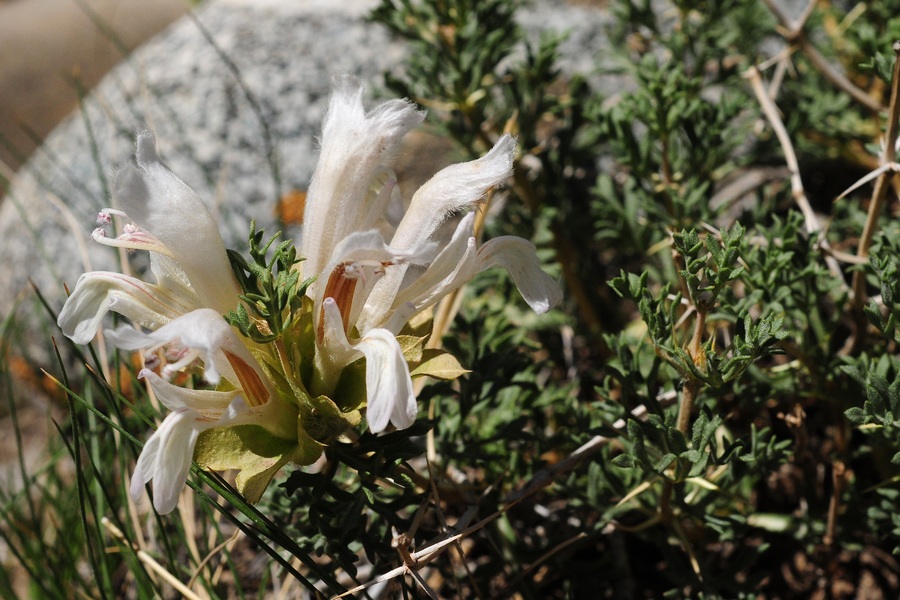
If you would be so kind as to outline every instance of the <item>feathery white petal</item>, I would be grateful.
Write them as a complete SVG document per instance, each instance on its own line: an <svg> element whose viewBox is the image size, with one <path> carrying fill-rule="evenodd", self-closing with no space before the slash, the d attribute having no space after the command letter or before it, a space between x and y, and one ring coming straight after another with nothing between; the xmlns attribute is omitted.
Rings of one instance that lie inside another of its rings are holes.
<svg viewBox="0 0 900 600"><path fill-rule="evenodd" d="M515 139L505 134L485 156L469 162L451 165L438 172L415 193L406 213L389 245L399 250L413 248L421 239L430 237L448 217L470 207L483 198L490 189L504 183L512 173L513 162L516 146Z"/></svg>
<svg viewBox="0 0 900 600"><path fill-rule="evenodd" d="M362 89L357 81L349 77L337 79L323 127L320 156L308 190L304 214L304 229L300 254L306 258L303 268L311 274L322 272L335 246L351 232L369 229L375 225L373 218L379 216L366 207L369 188L382 165L386 164L395 152L399 142L406 133L421 122L425 115L404 99L385 102L366 114L362 104Z"/></svg>
<svg viewBox="0 0 900 600"><path fill-rule="evenodd" d="M390 243L391 247L399 251L412 249L430 237L450 215L470 207L485 196L488 190L505 182L511 174L516 146L515 138L504 134L487 155L473 161L449 166L439 172L415 193L406 214L400 223ZM375 306L393 305L403 282L407 269L403 264L389 272L376 284L367 301ZM369 324L378 322L379 318L372 318Z"/></svg>

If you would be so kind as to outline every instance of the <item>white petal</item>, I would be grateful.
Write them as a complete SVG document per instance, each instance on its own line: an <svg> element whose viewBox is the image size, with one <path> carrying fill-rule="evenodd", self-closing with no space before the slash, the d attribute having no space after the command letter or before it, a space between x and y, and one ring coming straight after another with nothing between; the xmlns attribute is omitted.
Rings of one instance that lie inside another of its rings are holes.
<svg viewBox="0 0 900 600"><path fill-rule="evenodd" d="M98 271L82 274L58 317L58 323L64 334L80 344L86 344L92 339L98 330L103 317L110 310L117 312L143 327L157 328L174 318L196 307L198 300L182 290L165 289L119 273Z"/></svg>
<svg viewBox="0 0 900 600"><path fill-rule="evenodd" d="M417 406L407 363L398 342L392 333L383 329L375 329L370 331L355 345L356 349L362 351L366 359L366 379L367 401L366 417L371 431L377 433L385 429L389 421L399 429L407 428L414 423L417 413Z"/></svg>
<svg viewBox="0 0 900 600"><path fill-rule="evenodd" d="M240 390L224 391L200 390L183 388L172 384L149 369L144 369L139 373L138 378L146 378L151 385L158 399L170 410L176 410L182 408L190 408L206 418L220 419L238 394Z"/></svg>
<svg viewBox="0 0 900 600"><path fill-rule="evenodd" d="M213 426L214 422L197 419L197 414L189 409L180 409L169 414L147 442L137 462L130 486L130 493L134 500L140 498L144 485L153 480L153 505L160 514L169 513L175 508L179 495L185 484L190 468L194 448L200 432Z"/></svg>
<svg viewBox="0 0 900 600"><path fill-rule="evenodd" d="M188 296L195 299L197 298L196 293L191 286L187 276L175 260L167 256L157 253L150 253L150 266L156 280L158 286L162 289L168 291L172 296L183 297ZM199 306L199 300L195 303Z"/></svg>
<svg viewBox="0 0 900 600"><path fill-rule="evenodd" d="M504 183L512 173L513 161L516 145L515 139L504 134L487 155L473 161L448 166L440 171L419 189L412 198L409 208L391 241L391 246L399 250L412 248L423 238L427 238L451 215L473 206L492 188Z"/></svg>
<svg viewBox="0 0 900 600"><path fill-rule="evenodd" d="M356 279L352 302L350 304L350 314L346 315L348 325L353 328L370 292L387 270L396 268L396 265L418 264L427 262L435 249L435 244L427 243L416 254L396 251L385 244L379 231L352 232L337 245L319 281L311 289L315 298L314 313L315 323L318 330L322 302L328 292L326 287L333 271L343 264L347 270L347 276ZM391 306L384 306L381 312L386 312Z"/></svg>
<svg viewBox="0 0 900 600"><path fill-rule="evenodd" d="M350 77L337 79L323 127L320 156L308 192L304 215L304 228L300 255L306 259L301 268L310 275L322 272L337 243L352 232L373 228L371 218L380 216L365 206L369 188L380 167L392 157L401 138L412 128L419 124L425 116L406 100L394 100L381 104L367 114L363 110L361 85Z"/></svg>
<svg viewBox="0 0 900 600"><path fill-rule="evenodd" d="M382 262L392 260L401 254L395 252L385 244L381 235L377 230L367 230L369 231L353 232L340 241L332 253L330 263L365 261L373 261Z"/></svg>
<svg viewBox="0 0 900 600"><path fill-rule="evenodd" d="M137 225L151 234L163 244L182 269L204 305L209 306L224 314L237 306L239 291L218 229L201 198L162 163L156 151L156 141L151 131L144 131L137 136L136 164L127 166L116 175L114 186L114 197L117 207L128 215Z"/></svg>
<svg viewBox="0 0 900 600"><path fill-rule="evenodd" d="M311 385L310 391L315 395L332 393L339 380L342 370L349 364L364 356L349 341L345 333L342 316L335 300L331 298L325 298L322 303L323 321L321 326L322 336L317 340L315 357L314 380Z"/></svg>
<svg viewBox="0 0 900 600"><path fill-rule="evenodd" d="M258 365L255 360L222 316L212 309L202 308L177 318L153 332L144 333L127 326L106 332L107 337L114 346L126 350L141 350L175 342L199 352L204 364L204 378L211 383L217 383L222 373L232 383L237 385L238 380L223 350L235 355L254 368L262 381L268 381L262 375Z"/></svg>
<svg viewBox="0 0 900 600"><path fill-rule="evenodd" d="M414 312L406 317L407 319L417 312L435 304L444 296L468 282L477 273L478 267L476 241L472 236L475 213L470 213L461 220L448 244L422 274L417 277L399 292L393 303L392 308L396 314L396 309L412 304L415 308ZM393 325L385 327L392 331L399 331L398 325L401 329L405 322L399 323L392 316L390 321Z"/></svg>
<svg viewBox="0 0 900 600"><path fill-rule="evenodd" d="M330 298L326 298L323 302L324 324L324 338L322 342L325 356L325 361L334 370L340 370L363 355L349 342L344 331L342 318L336 302Z"/></svg>
<svg viewBox="0 0 900 600"><path fill-rule="evenodd" d="M439 172L416 192L406 213L390 243L391 247L399 251L414 249L432 235L435 231L450 215L470 207L485 196L488 190L505 182L511 174L516 145L515 139L508 135L503 135L488 154L474 161L448 166ZM401 266L388 272L375 287L369 297L369 302L381 306L393 304L404 279L407 267Z"/></svg>
<svg viewBox="0 0 900 600"><path fill-rule="evenodd" d="M141 497L144 491L144 487L152 478L155 467L157 454L158 454L162 437L158 435L159 429L145 443L141 453L137 461L130 485L130 494L132 499L136 501Z"/></svg>
<svg viewBox="0 0 900 600"><path fill-rule="evenodd" d="M404 282L405 286L392 297L389 292L394 284L392 280L387 286L376 282L356 325L362 333L377 327L383 327L396 333L402 328L411 316L437 302L444 296L470 279L477 271L475 240L472 236L475 213L471 212L461 219L449 242L437 255L423 272L415 274L407 272ZM408 262L425 262L428 258L426 254L421 260Z"/></svg>
<svg viewBox="0 0 900 600"><path fill-rule="evenodd" d="M481 263L479 272L498 265L506 269L525 300L534 311L541 314L558 304L563 297L559 284L542 270L535 252L535 247L531 242L515 236L502 236L491 240L479 247L478 256Z"/></svg>

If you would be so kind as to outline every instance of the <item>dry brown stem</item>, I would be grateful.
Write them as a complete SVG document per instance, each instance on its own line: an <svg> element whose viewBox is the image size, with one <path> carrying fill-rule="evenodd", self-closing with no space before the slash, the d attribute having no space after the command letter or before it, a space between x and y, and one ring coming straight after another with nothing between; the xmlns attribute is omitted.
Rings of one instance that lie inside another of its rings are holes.
<svg viewBox="0 0 900 600"><path fill-rule="evenodd" d="M880 113L884 107L867 93L854 84L837 68L830 64L827 60L806 37L803 29L816 4L816 0L810 0L800 18L795 21L791 20L773 0L763 0L767 7L778 20L782 29L781 33L787 42L797 45L801 51L818 71L836 87L846 92L855 100L874 113Z"/></svg>
<svg viewBox="0 0 900 600"><path fill-rule="evenodd" d="M805 193L800 172L799 163L791 141L777 108L767 91L763 83L758 68L750 66L743 75L750 83L756 97L763 111L774 131L784 154L786 163L791 174L792 195L795 202L800 209L804 217L807 233L822 233L822 228ZM843 283L843 273L838 262L834 257L827 239L822 235L818 243L825 256L824 258L829 270L836 279Z"/></svg>
<svg viewBox="0 0 900 600"><path fill-rule="evenodd" d="M896 145L900 120L900 100L898 92L900 88L900 42L894 42L895 60L891 86L891 96L887 128L884 139L884 150L881 159L882 167L896 163ZM863 231L860 238L856 255L861 258L867 257L875 230L895 171L889 168L882 171L877 178ZM853 310L857 323L857 338L863 337L866 325L866 321L862 309L866 301L865 276L864 271L856 271L852 280L853 298Z"/></svg>

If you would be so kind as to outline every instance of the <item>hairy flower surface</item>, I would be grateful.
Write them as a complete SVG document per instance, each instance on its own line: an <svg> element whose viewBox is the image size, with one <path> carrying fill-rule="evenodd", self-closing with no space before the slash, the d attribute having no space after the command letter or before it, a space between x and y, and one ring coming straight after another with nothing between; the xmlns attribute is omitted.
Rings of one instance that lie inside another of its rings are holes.
<svg viewBox="0 0 900 600"><path fill-rule="evenodd" d="M519 237L499 237L479 246L474 236L474 213L469 212L459 223L449 242L435 239L436 229L452 216L472 209L491 189L504 183L512 172L516 141L505 134L483 158L444 168L418 190L405 209L394 173L386 166L406 133L421 122L425 115L404 99L385 102L367 113L363 107L361 86L349 77L338 80L323 127L321 155L308 192L301 249L303 273L319 276L306 292L313 299L317 349L315 391L327 394L333 390L343 368L363 355L366 359L367 417L371 431L382 431L389 421L399 428L408 427L416 417L416 404L409 375L396 336L411 317L428 308L488 267L504 266L530 306L541 314L561 300L560 286L540 269L533 244ZM394 227L385 216L403 214Z"/></svg>
<svg viewBox="0 0 900 600"><path fill-rule="evenodd" d="M286 428L284 416L292 414L295 423L299 411L279 398L243 338L222 317L238 304L241 291L233 273L219 232L203 201L159 160L154 135L148 131L137 136L135 163L118 172L112 189L116 207L101 212L100 222L110 222L110 214L129 220L120 236L109 239L101 228L94 232L94 239L108 245L149 251L155 284L114 272L93 272L82 275L59 315L58 324L66 335L78 343L87 343L95 336L107 311L117 312L150 332L126 326L107 332L107 339L118 348L144 351L146 364L159 370L143 369L139 375L147 379L161 403L171 410L142 450L132 479L131 494L137 500L147 482L153 480L155 509L164 513L172 511L185 482L199 434L214 427L250 425L290 443L297 440L296 426ZM196 370L217 390L196 390L174 385L168 380L183 370Z"/></svg>
<svg viewBox="0 0 900 600"><path fill-rule="evenodd" d="M442 169L404 204L390 162L405 135L425 117L408 101L392 100L365 112L360 85L348 78L339 79L322 130L321 155L308 192L300 253L286 241L273 250L251 226L249 261L227 250L202 200L160 161L152 132L138 135L135 162L116 175L113 208L101 212L101 223L115 216L127 220L122 234L110 239L101 227L93 237L103 244L149 251L155 284L114 272L93 272L82 275L57 320L64 333L78 343L88 343L99 330L104 314L112 310L130 319L136 327L124 326L105 334L113 346L144 353L146 367L141 372L169 413L145 445L132 478L131 493L136 500L151 480L155 509L164 513L174 509L193 460L206 469L238 469L237 486L250 501L257 501L275 473L288 463L311 464L325 447L360 422L363 407L370 431L410 427L418 415L412 375L455 376L423 364L424 339L402 332L408 321L489 267L504 267L533 310L544 313L561 299L560 287L540 269L533 244L517 237L499 237L479 245L474 236L474 212L462 216L449 240L435 234L451 216L470 211L491 189L504 183L511 173L516 142L504 135L483 158ZM194 388L203 381L213 389Z"/></svg>

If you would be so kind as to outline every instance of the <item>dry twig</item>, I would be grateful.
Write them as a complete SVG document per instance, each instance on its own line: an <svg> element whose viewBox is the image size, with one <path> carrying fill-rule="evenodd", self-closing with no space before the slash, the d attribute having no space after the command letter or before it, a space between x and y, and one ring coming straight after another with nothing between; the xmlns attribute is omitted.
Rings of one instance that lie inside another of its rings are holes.
<svg viewBox="0 0 900 600"><path fill-rule="evenodd" d="M816 0L810 0L801 16L793 22L773 0L763 0L767 7L778 20L782 29L782 34L786 41L797 46L815 68L836 87L846 92L855 100L874 113L880 113L884 107L863 90L854 84L837 68L830 64L827 60L806 37L803 29L816 5Z"/></svg>
<svg viewBox="0 0 900 600"><path fill-rule="evenodd" d="M782 148L791 177L792 196L804 216L805 226L808 233L822 233L822 228L806 196L800 173L799 163L791 141L777 108L767 92L758 69L751 66L743 75L750 83L753 90L762 109L773 129ZM840 282L844 282L843 273L838 262L833 256L827 239L822 235L817 243L825 255L825 261L832 275Z"/></svg>
<svg viewBox="0 0 900 600"><path fill-rule="evenodd" d="M857 250L857 256L862 258L867 257L875 229L885 201L890 184L895 172L893 166L896 161L896 143L900 126L900 54L900 42L894 42L895 61L892 78L890 107L887 127L884 140L884 150L881 158L882 169L877 178L863 231L860 238ZM865 276L864 271L855 271L852 284L853 294L853 311L857 321L857 345L865 330L866 322L862 309L866 299Z"/></svg>

